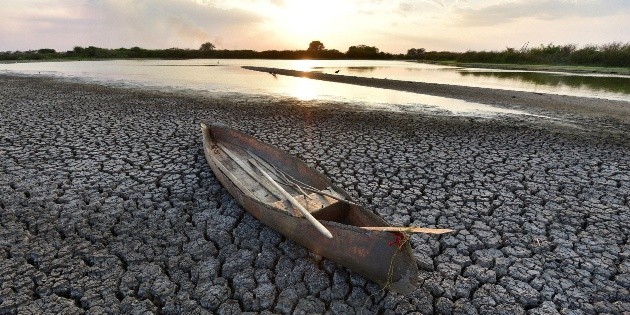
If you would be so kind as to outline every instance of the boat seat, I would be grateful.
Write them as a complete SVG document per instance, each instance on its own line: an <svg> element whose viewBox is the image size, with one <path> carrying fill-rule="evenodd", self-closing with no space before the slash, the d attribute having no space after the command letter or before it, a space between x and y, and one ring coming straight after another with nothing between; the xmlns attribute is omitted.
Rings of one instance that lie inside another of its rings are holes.
<svg viewBox="0 0 630 315"><path fill-rule="evenodd" d="M342 219L345 217L347 210L345 203L340 202L337 200L329 197L314 193L307 194L307 198L303 195L294 196L294 199L307 209L316 219L332 221L337 221ZM281 200L271 204L275 207L283 209L291 213L296 216L302 216L300 212L292 206L288 200Z"/></svg>
<svg viewBox="0 0 630 315"><path fill-rule="evenodd" d="M336 202L325 207L323 207L314 211L311 211L311 213L316 219L330 221L340 222L346 218L348 211L348 204L342 202L336 201Z"/></svg>

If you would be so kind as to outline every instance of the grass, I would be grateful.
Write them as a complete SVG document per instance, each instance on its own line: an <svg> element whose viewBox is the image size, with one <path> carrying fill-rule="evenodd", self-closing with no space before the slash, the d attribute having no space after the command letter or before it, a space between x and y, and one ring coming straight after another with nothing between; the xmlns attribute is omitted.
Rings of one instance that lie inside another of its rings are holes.
<svg viewBox="0 0 630 315"><path fill-rule="evenodd" d="M542 71L564 72L575 73L590 73L609 74L630 75L630 68L622 67L583 66L563 65L552 65L530 64L519 64L497 63L480 63L460 62L451 60L449 61L436 61L422 60L418 62L425 63L471 68L484 68L508 70Z"/></svg>

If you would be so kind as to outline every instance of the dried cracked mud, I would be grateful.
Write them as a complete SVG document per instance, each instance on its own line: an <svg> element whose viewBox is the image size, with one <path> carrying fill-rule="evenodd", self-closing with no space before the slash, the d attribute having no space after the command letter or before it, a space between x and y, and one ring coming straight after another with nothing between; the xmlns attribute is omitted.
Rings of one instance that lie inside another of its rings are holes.
<svg viewBox="0 0 630 315"><path fill-rule="evenodd" d="M626 138L610 138L539 128L517 119L461 118L359 111L290 100L246 96L199 98L6 75L0 77L0 314L202 313L359 314L581 314L630 312L630 145ZM324 173L363 204L394 224L457 229L456 233L444 236L413 235L410 241L422 274L419 287L407 296L382 291L379 286L304 249L261 224L239 207L213 176L204 159L198 125L201 121L222 123L246 131L301 158Z"/></svg>

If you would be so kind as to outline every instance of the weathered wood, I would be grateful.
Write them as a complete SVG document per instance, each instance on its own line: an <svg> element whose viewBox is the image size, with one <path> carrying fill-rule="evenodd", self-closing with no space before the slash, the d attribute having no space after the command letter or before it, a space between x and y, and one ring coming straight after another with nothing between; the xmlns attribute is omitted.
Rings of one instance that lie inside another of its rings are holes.
<svg viewBox="0 0 630 315"><path fill-rule="evenodd" d="M283 185L294 188L300 192L305 196L307 196L306 192L297 184L292 182L288 179L286 174L272 165L270 165L263 159L259 157L250 151L246 151L249 156L256 160L259 164L263 166L269 171L274 174L278 178L277 182Z"/></svg>
<svg viewBox="0 0 630 315"><path fill-rule="evenodd" d="M316 193L312 193L307 196L303 195L294 196L295 201L296 200L306 208L311 213L335 203L339 202L333 198L327 197ZM281 209L289 210L291 206L287 204L287 200L282 200L274 202L270 205Z"/></svg>
<svg viewBox="0 0 630 315"><path fill-rule="evenodd" d="M219 158L229 170L234 176L241 180L241 184L245 185L254 195L254 198L263 202L271 203L279 200L279 197L271 192L266 188L257 180L252 178L241 168L233 162L228 156L224 156L225 161Z"/></svg>
<svg viewBox="0 0 630 315"><path fill-rule="evenodd" d="M214 156L210 155L211 158L215 164L226 176L230 180L236 185L240 187L244 191L252 196L254 196L254 194L235 176ZM210 148L206 147L205 150L210 150Z"/></svg>
<svg viewBox="0 0 630 315"><path fill-rule="evenodd" d="M257 163L254 159L249 159L250 163L256 167L266 179L284 195L304 216L318 231L328 238L332 239L333 237L332 233L325 227L316 219L312 216L308 210L303 207L300 203L296 201L290 193L285 190L260 166Z"/></svg>
<svg viewBox="0 0 630 315"><path fill-rule="evenodd" d="M218 143L217 145L238 165L252 178L259 183L280 200L284 200L284 196L279 192L278 192L274 186L269 184L258 175L254 171L251 167L248 166L246 162L245 162L238 156L222 144Z"/></svg>
<svg viewBox="0 0 630 315"><path fill-rule="evenodd" d="M388 232L374 231L358 228L363 226L384 227L388 225L384 220L365 208L346 202L336 201L322 194L322 190L332 195L347 200L351 199L348 194L335 186L329 179L302 161L281 150L234 129L217 126L202 126L204 146L211 149L204 150L208 161L218 179L223 185L249 213L266 225L290 239L320 255L345 266L387 288L400 293L406 294L414 291L418 282L418 268L408 241L393 247L391 243L399 241L400 236ZM248 150L258 156L278 171L268 171L273 180L282 181L284 176L279 175L281 171L292 184L282 187L307 209L315 207L321 202L320 209L314 209L310 214L322 224L334 238L326 236L313 226L311 222L290 212L300 211L286 200L282 207L277 206L279 199L271 193L277 189L269 190L261 184L270 182L257 170L257 166L267 170L263 164L258 164L250 165ZM305 200L293 183L303 187L316 187L315 198ZM241 182L235 182L223 174L226 169ZM234 153L238 161L245 162L245 167L241 166L229 156L228 152ZM244 170L253 170L258 177L252 177ZM241 185L245 185L255 196L250 195ZM219 145L227 147L227 152L221 149Z"/></svg>
<svg viewBox="0 0 630 315"><path fill-rule="evenodd" d="M327 192L310 186L298 180L276 168L275 166L271 165L256 155L249 151L246 152L258 162L264 166L269 170L273 172L278 176L277 173L284 175L288 183L287 183L295 186L301 190L304 190L315 193L335 199L353 205L358 205L353 202Z"/></svg>

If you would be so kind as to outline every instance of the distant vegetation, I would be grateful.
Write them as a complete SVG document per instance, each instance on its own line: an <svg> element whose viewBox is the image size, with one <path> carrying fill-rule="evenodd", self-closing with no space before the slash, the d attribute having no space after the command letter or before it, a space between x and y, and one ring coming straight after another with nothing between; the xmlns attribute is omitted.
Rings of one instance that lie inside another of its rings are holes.
<svg viewBox="0 0 630 315"><path fill-rule="evenodd" d="M438 52L436 51L424 52L416 59L436 61L453 61L465 63L515 64L569 65L584 66L625 67L630 67L630 43L612 43L601 45L586 45L582 49L573 44L565 45L557 45L551 44L528 48L526 44L522 49L508 48L502 51L469 51L462 53L442 51Z"/></svg>
<svg viewBox="0 0 630 315"><path fill-rule="evenodd" d="M312 41L306 50L269 50L265 51L243 50L217 50L215 45L209 42L202 44L199 49L182 49L178 48L162 49L144 49L139 47L111 49L101 48L92 46L86 47L77 46L72 51L60 52L46 48L37 50L8 52L0 52L0 60L45 60L68 59L72 60L95 59L117 59L140 58L171 59L196 59L200 58L213 59L231 58L236 59L388 59L430 61L450 61L466 63L513 64L569 65L586 66L621 67L630 67L630 43L613 43L601 45L589 45L579 48L575 45L557 45L551 44L528 48L527 45L519 49L507 47L504 51L474 51L460 52L438 51L427 51L423 48L410 48L406 54L393 54L380 51L377 47L365 45L350 46L346 52L341 52L335 49L326 49L322 41Z"/></svg>
<svg viewBox="0 0 630 315"><path fill-rule="evenodd" d="M82 59L116 59L139 58L174 59L253 59L346 59L350 58L361 59L403 59L405 55L396 55L380 52L378 48L364 45L353 46L345 53L332 49L326 49L323 43L319 41L312 41L307 50L269 50L265 51L243 50L218 50L213 43L203 43L198 50L173 48L149 50L138 47L128 48L108 49L91 46L87 47L76 46L73 50L64 52L57 52L53 49L43 49L21 52L0 52L0 60L44 60L67 59L75 60Z"/></svg>

